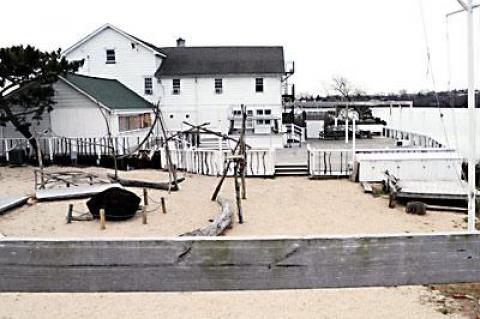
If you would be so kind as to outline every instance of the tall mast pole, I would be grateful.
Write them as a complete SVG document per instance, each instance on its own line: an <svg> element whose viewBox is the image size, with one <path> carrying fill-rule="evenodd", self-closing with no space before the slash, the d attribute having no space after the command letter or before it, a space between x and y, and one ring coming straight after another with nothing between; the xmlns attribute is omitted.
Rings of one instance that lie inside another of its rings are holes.
<svg viewBox="0 0 480 319"><path fill-rule="evenodd" d="M469 144L470 144L468 160L468 187L469 191L468 198L468 232L475 232L475 195L476 191L475 178L476 144L475 129L476 131L475 122L475 106L474 63L474 45L473 22L473 0L468 0L468 4L466 9L467 13L468 45L468 103L469 125Z"/></svg>

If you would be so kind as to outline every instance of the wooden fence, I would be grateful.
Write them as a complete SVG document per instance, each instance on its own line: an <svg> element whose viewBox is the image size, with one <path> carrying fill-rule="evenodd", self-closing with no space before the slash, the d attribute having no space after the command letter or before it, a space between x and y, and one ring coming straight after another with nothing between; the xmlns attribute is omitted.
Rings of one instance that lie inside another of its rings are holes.
<svg viewBox="0 0 480 319"><path fill-rule="evenodd" d="M57 157L75 159L79 157L86 157L99 158L102 156L111 156L114 152L118 156L124 155L137 148L143 140L139 137L126 137L114 137L110 138L106 137L70 138L54 137L43 137L38 139L39 143L44 159L52 161ZM10 151L17 149L21 149L25 151L27 156L31 155L32 151L28 141L24 138L0 138L0 157L7 161L9 160ZM146 142L141 149L151 149L161 144L161 139L156 137L151 137Z"/></svg>
<svg viewBox="0 0 480 319"><path fill-rule="evenodd" d="M410 285L442 283L480 282L480 234L429 234L425 235L397 235L313 237L237 238L222 238L189 237L146 239L34 239L10 238L0 239L0 292L90 292L113 291L181 291L329 288Z"/></svg>
<svg viewBox="0 0 480 319"><path fill-rule="evenodd" d="M221 150L193 149L172 149L171 154L172 162L177 168L192 173L206 175L218 176L222 174L227 162L227 157L232 153L229 151ZM246 172L247 176L273 176L275 171L275 151L264 149L246 150L246 156L247 168ZM161 168L166 168L166 163L165 152L162 151L162 163L165 165ZM228 175L233 175L233 166L229 166Z"/></svg>

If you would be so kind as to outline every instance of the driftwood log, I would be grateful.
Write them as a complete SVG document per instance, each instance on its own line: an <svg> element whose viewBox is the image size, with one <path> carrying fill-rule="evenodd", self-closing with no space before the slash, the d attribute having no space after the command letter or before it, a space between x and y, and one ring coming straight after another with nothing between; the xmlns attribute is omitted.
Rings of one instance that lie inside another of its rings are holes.
<svg viewBox="0 0 480 319"><path fill-rule="evenodd" d="M228 200L218 196L217 199L217 203L222 207L221 213L208 225L190 232L183 234L179 236L218 236L223 234L226 230L228 228L233 225L233 214L230 203Z"/></svg>
<svg viewBox="0 0 480 319"><path fill-rule="evenodd" d="M184 181L185 179L184 177L176 179L176 183L172 182L173 183L167 182L155 182L140 180L120 178L121 177L115 178L114 174L107 174L108 178L113 181L117 182L121 185L127 187L134 187L151 188L156 189L167 190L178 191L178 184Z"/></svg>

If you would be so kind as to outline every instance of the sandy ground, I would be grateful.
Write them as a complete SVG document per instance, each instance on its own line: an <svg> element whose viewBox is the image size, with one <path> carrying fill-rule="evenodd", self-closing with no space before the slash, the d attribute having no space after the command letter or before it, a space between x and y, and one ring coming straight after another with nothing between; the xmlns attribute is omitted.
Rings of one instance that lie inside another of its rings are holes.
<svg viewBox="0 0 480 319"><path fill-rule="evenodd" d="M426 217L407 215L401 206L395 209L389 209L387 199L363 193L360 185L346 180L310 180L300 177L284 177L273 179L263 179L259 178L247 179L247 200L243 201L245 223L241 225L236 223L226 236L264 235L361 234L396 233L412 233L455 230L465 226L462 215L453 213L439 212L429 212ZM97 222L75 222L66 226L65 220L68 204L74 202L74 210L83 212L87 211L86 200L74 200L38 203L32 206L25 206L10 212L0 218L0 232L8 236L67 236L71 237L154 236L173 236L190 231L204 225L220 211L219 206L210 200L218 178L188 174L185 182L181 183L181 191L168 194L164 191L154 190L148 191L152 200L147 225L142 225L140 216L124 222L107 223L107 230L101 231ZM0 172L0 195L20 195L32 193L34 184L31 168L11 168L1 167ZM161 181L169 180L166 173L153 170L138 170L127 172L121 172L119 176ZM233 201L234 197L233 179L226 179L222 194ZM157 203L163 195L166 199L168 214L162 214ZM89 168L88 171L102 175L106 173L105 169ZM142 189L130 188L141 197ZM51 166L49 170L60 169Z"/></svg>
<svg viewBox="0 0 480 319"><path fill-rule="evenodd" d="M0 294L0 318L101 318L105 319L114 318L233 318L237 319L270 318L345 318L394 319L415 318L429 319L462 318L454 314L444 315L428 301L422 301L429 298L427 289L420 287L402 287L400 288L382 288L314 290L264 291L185 293L130 293L100 294Z"/></svg>
<svg viewBox="0 0 480 319"><path fill-rule="evenodd" d="M341 289L189 293L41 294L0 294L0 318L98 318L227 318L459 318L459 315L441 313L437 304L431 301L431 293L426 287ZM227 236L262 235L290 235L424 232L447 231L465 227L462 215L438 212L428 213L426 217L406 215L402 207L389 210L387 199L364 194L359 185L345 180L315 181L296 177L286 177L274 179L247 179L248 198L243 204L246 222L242 225L235 223L234 228L228 231ZM181 191L169 194L162 191L150 191L151 198L158 202L162 195L167 199L168 214L163 214L158 210L149 214L149 225L142 225L140 217L124 222L107 223L107 229L101 232L98 222L75 222L69 225L65 225L65 216L69 202L75 203L75 210L86 211L85 200L39 203L14 210L0 217L0 232L7 236L111 237L120 236L173 236L199 227L205 224L219 212L217 204L209 200L217 181L215 177L187 175L187 180L181 184ZM0 195L21 195L33 192L33 173L30 167L16 168L0 167ZM146 178L153 180L168 180L165 173L152 170L121 172L121 177ZM233 200L233 181L228 179L223 190L223 195ZM86 171L103 175L108 171L104 169L90 168ZM141 189L132 189L136 194L141 195ZM52 167L48 170L68 169ZM153 203L151 209L157 208L157 204Z"/></svg>

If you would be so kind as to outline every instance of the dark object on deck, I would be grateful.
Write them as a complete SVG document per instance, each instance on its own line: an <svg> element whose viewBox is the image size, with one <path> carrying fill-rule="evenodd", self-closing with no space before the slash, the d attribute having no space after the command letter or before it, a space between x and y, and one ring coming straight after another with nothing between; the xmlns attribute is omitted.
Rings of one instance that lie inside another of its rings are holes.
<svg viewBox="0 0 480 319"><path fill-rule="evenodd" d="M9 163L13 165L21 165L25 164L26 160L26 158L25 151L22 149L13 149L9 151Z"/></svg>
<svg viewBox="0 0 480 319"><path fill-rule="evenodd" d="M427 207L427 206L425 203L417 201L411 201L413 202L408 202L406 208L406 212L410 214L421 215L426 215Z"/></svg>
<svg viewBox="0 0 480 319"><path fill-rule="evenodd" d="M96 219L98 219L100 215L100 209L105 209L106 220L115 221L125 220L133 217L138 209L141 199L133 193L127 190L120 188L111 188L95 195L87 202L87 206L92 215Z"/></svg>

